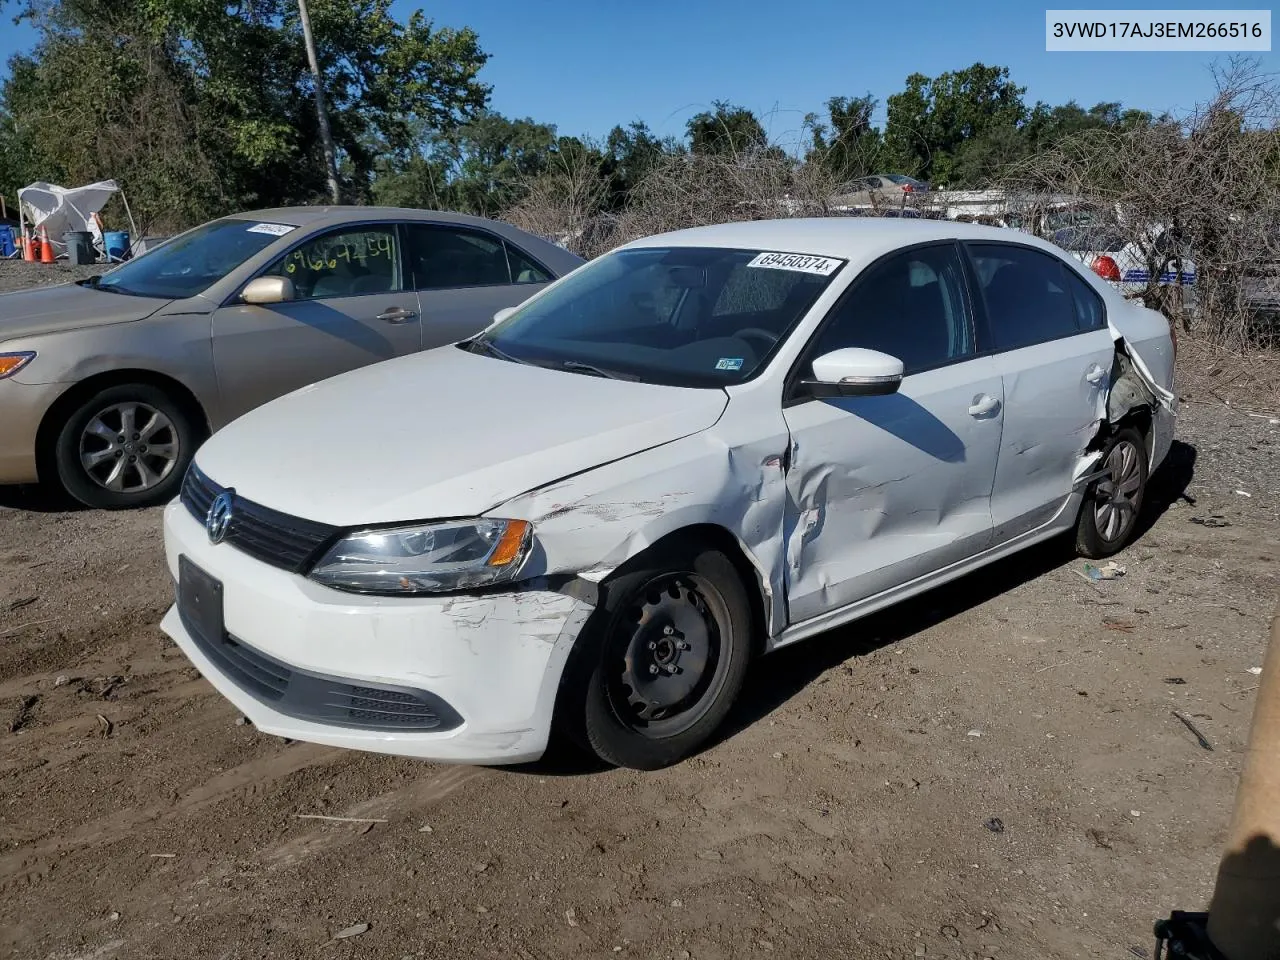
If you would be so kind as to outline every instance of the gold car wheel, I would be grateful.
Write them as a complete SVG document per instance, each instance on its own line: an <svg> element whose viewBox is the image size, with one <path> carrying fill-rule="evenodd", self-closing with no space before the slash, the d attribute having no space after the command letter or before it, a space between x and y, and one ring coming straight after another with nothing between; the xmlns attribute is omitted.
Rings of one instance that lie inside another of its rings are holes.
<svg viewBox="0 0 1280 960"><path fill-rule="evenodd" d="M141 493L156 487L171 474L181 455L178 433L170 417L146 403L134 401L113 404L101 410L89 419L81 434L79 446L80 462L86 474L99 486L114 493Z"/></svg>

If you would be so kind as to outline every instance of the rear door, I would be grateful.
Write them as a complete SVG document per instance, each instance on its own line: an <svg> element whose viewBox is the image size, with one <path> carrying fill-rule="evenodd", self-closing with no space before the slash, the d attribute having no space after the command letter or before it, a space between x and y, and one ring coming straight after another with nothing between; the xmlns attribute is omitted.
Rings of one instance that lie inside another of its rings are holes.
<svg viewBox="0 0 1280 960"><path fill-rule="evenodd" d="M304 238L265 270L264 275L287 277L295 283L296 299L272 305L228 304L214 312L212 323L213 356L220 392L228 420L296 388L369 364L421 349L421 330L417 297L407 282L400 231L394 223L377 223L337 228Z"/></svg>
<svg viewBox="0 0 1280 960"><path fill-rule="evenodd" d="M982 307L978 329L979 348L992 355L1002 378L1005 403L1004 425L991 500L996 544L1046 524L1056 515L1072 491L1075 470L1104 413L1114 354L1113 338L1107 326L1102 298L1060 258L1034 247L1002 243L966 242Z"/></svg>
<svg viewBox="0 0 1280 960"><path fill-rule="evenodd" d="M488 231L454 224L416 223L407 226L409 274L417 293L423 320L423 347L430 348L459 341L485 328L499 309L518 305L553 279L551 272L515 245Z"/></svg>

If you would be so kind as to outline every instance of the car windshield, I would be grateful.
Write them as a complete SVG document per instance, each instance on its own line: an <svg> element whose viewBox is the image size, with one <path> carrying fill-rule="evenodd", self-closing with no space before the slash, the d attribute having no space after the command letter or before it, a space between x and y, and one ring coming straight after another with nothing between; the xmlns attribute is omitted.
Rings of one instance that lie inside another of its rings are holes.
<svg viewBox="0 0 1280 960"><path fill-rule="evenodd" d="M183 299L199 294L232 270L294 228L286 225L239 219L221 219L196 228L117 268L94 282L96 288L112 292L148 297Z"/></svg>
<svg viewBox="0 0 1280 960"><path fill-rule="evenodd" d="M580 373L679 386L718 387L743 382L757 373L846 262L837 258L755 250L681 247L628 249L609 254L581 268L463 347L473 352Z"/></svg>

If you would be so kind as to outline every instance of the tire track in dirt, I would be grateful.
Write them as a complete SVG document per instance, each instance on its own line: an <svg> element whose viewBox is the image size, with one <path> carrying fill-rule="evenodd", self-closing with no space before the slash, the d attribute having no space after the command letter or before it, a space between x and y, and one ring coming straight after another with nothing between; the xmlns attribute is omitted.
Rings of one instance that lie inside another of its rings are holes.
<svg viewBox="0 0 1280 960"><path fill-rule="evenodd" d="M334 815L357 818L389 818L398 813L408 816L412 812L420 812L433 808L470 782L491 772L477 767L453 767L421 781L364 800ZM330 852L357 841L362 834L359 825L337 822L313 821L318 826L261 852L258 863L271 869L294 867L307 858Z"/></svg>
<svg viewBox="0 0 1280 960"><path fill-rule="evenodd" d="M29 880L43 875L51 858L84 848L106 845L130 835L145 825L157 825L196 813L216 802L235 796L251 800L272 784L306 768L341 760L344 750L310 744L296 744L282 753L261 757L214 776L184 794L173 804L123 809L114 814L84 824L67 834L35 843L0 857L0 892L4 892L14 880Z"/></svg>

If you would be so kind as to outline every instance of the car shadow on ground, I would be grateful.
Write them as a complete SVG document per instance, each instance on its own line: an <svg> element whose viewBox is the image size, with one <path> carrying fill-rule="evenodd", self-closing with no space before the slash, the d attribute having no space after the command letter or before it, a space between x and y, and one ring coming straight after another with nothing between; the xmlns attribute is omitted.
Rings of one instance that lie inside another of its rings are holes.
<svg viewBox="0 0 1280 960"><path fill-rule="evenodd" d="M79 511L88 509L64 493L44 485L0 485L0 507L37 513L54 513Z"/></svg>
<svg viewBox="0 0 1280 960"><path fill-rule="evenodd" d="M1075 560L1072 537L1068 535L1027 548L957 580L849 624L773 653L752 670L736 705L707 747L723 742L764 719L833 667L914 635ZM1185 493L1194 475L1196 448L1176 440L1165 460L1149 479L1139 524L1137 543L1177 499L1196 502ZM602 772L609 766L567 743L556 740L539 762L509 769L545 776L574 776Z"/></svg>
<svg viewBox="0 0 1280 960"><path fill-rule="evenodd" d="M1075 560L1072 536L1064 536L1028 548L916 597L768 656L768 671L753 670L736 706L714 739L717 743L762 720L833 667L853 658L862 656L918 633ZM1150 476L1135 543L1139 541L1179 498L1194 503L1185 493L1195 472L1196 448L1176 440L1162 465Z"/></svg>

